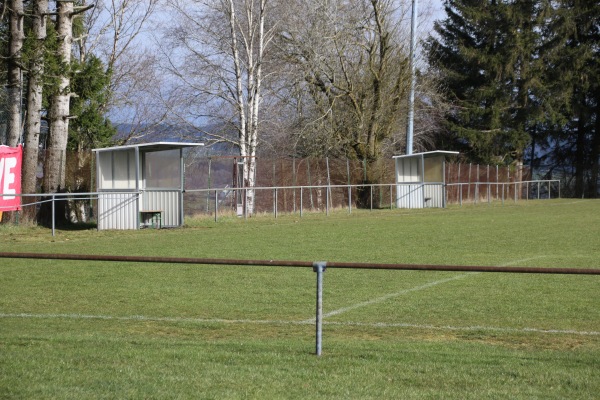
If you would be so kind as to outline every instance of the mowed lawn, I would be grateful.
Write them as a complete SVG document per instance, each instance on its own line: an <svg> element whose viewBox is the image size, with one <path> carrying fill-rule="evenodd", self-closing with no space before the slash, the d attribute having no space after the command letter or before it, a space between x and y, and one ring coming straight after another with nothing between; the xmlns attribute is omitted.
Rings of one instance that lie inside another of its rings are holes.
<svg viewBox="0 0 600 400"><path fill-rule="evenodd" d="M342 399L495 399L499 398L544 399L596 399L600 391L600 276L328 269L324 275L324 307L323 356L315 356L315 297L316 275L311 268L222 266L13 259L0 258L0 399L91 399L100 398L163 399L234 398L264 399L311 398ZM185 228L131 231L59 230L54 238L47 228L0 226L0 252L65 253L274 260L554 267L567 268L600 268L600 201L564 199L419 210L335 211L328 217L323 214L265 216L243 219L223 217L216 223L209 218L188 219Z"/></svg>

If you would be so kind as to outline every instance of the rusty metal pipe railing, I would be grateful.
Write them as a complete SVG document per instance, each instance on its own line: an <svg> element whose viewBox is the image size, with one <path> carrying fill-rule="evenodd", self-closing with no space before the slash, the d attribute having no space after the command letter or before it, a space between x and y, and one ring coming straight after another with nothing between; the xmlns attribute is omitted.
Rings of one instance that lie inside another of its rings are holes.
<svg viewBox="0 0 600 400"><path fill-rule="evenodd" d="M277 260L253 260L231 259L199 258L166 257L154 256L131 256L109 255L75 254L41 253L0 252L0 258L30 259L65 260L94 261L181 264L216 265L247 266L313 267L314 263L307 261ZM508 273L557 274L595 275L600 275L600 268L564 268L503 266L471 266L449 265L403 264L363 263L333 262L327 261L327 268L362 269L405 270L439 271L456 272L485 272Z"/></svg>
<svg viewBox="0 0 600 400"><path fill-rule="evenodd" d="M320 357L322 350L323 292L323 274L327 268L366 269L395 270L445 271L514 273L600 275L600 269L560 268L480 266L432 265L400 264L360 263L329 262L321 261L312 262L281 260L247 260L200 258L185 258L146 256L85 255L79 254L25 253L0 252L0 258L62 260L116 262L129 262L179 264L227 265L238 266L269 266L292 267L312 267L317 274L317 302L315 322L316 326L316 355Z"/></svg>

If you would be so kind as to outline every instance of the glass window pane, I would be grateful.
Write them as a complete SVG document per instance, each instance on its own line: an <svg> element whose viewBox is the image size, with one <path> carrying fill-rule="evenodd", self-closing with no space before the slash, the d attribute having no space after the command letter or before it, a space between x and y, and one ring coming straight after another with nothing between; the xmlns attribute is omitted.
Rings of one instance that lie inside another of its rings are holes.
<svg viewBox="0 0 600 400"><path fill-rule="evenodd" d="M144 176L147 189L176 189L180 188L181 177L180 158L180 151L177 149L152 152L145 153L145 159Z"/></svg>

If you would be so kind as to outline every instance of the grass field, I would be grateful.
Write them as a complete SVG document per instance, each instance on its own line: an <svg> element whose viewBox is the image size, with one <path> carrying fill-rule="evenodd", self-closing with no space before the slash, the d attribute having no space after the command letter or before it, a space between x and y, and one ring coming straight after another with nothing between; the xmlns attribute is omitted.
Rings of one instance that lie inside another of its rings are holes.
<svg viewBox="0 0 600 400"><path fill-rule="evenodd" d="M0 399L216 398L452 399L597 399L600 392L600 276L590 276L327 269L324 275L324 308L323 357L314 356L315 272L307 268L211 266L0 259ZM127 231L58 231L55 238L44 228L0 226L0 251L317 261L600 268L600 201L565 199L422 210L338 211L327 217L321 214L290 215L244 219L233 218L188 220L182 229Z"/></svg>

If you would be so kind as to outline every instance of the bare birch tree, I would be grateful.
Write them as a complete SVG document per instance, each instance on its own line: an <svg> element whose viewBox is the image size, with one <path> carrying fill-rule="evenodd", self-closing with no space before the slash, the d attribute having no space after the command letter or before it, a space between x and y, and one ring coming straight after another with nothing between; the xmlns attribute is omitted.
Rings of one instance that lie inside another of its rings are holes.
<svg viewBox="0 0 600 400"><path fill-rule="evenodd" d="M215 141L227 142L235 145L243 162L243 178L245 187L251 188L255 186L256 156L260 138L260 124L263 82L265 75L264 67L267 63L265 55L273 36L273 24L269 19L268 0L224 0L195 2L191 7L189 2L173 0L170 3L175 16L172 20L177 24L168 30L168 37L172 46L169 55L169 70L178 80L171 93L178 101L171 110L174 115L180 116L181 120L191 125L198 121L206 123L209 117L218 119L224 128L220 131L202 132ZM254 191L249 189L246 198L246 211L252 215L254 208ZM235 132L233 136L228 133Z"/></svg>

